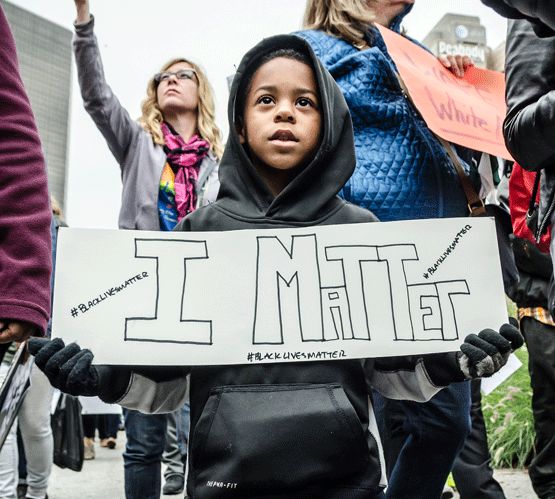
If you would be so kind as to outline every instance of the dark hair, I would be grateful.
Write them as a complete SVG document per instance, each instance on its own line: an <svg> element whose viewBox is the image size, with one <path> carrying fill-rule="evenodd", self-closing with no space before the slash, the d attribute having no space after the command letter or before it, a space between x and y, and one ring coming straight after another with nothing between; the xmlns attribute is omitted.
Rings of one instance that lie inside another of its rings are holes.
<svg viewBox="0 0 555 499"><path fill-rule="evenodd" d="M274 59L279 58L285 58L298 61L308 66L314 71L314 66L312 60L308 54L295 48L281 48L269 52L254 60L247 68L241 80L239 87L237 91L235 109L235 121L242 119L246 102L246 98L251 86L254 75L260 67Z"/></svg>

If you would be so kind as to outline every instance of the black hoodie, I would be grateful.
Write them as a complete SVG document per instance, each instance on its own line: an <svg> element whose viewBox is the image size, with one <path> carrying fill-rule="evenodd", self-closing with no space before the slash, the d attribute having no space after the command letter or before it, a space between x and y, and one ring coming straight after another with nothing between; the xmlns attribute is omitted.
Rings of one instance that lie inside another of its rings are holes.
<svg viewBox="0 0 555 499"><path fill-rule="evenodd" d="M404 359L403 369L376 369L373 361L348 360L225 366L201 366L185 368L190 374L191 417L187 493L190 498L265 498L369 499L378 494L385 485L375 422L369 401L367 383L373 383L384 395L423 400L438 392L421 364ZM368 211L348 203L336 196L355 169L354 138L349 111L340 89L304 39L292 35L280 35L264 40L245 55L233 81L228 109L230 135L219 169L221 188L216 202L193 212L181 221L175 230L194 231L219 231L372 222L377 218ZM323 140L314 160L275 198L258 174L240 142L234 126L235 104L243 75L257 59L276 49L294 47L309 56L315 69L323 113ZM185 401L184 378L157 383L135 373L119 404L146 412L174 411Z"/></svg>
<svg viewBox="0 0 555 499"><path fill-rule="evenodd" d="M220 231L243 229L308 226L377 221L376 217L368 211L347 203L336 196L353 173L356 161L351 117L342 93L336 83L304 40L292 35L280 35L266 39L248 52L243 58L232 83L228 107L229 137L220 165L219 179L221 184L217 202L203 210L198 210L182 222L175 230L205 231L209 230ZM266 55L279 48L295 48L309 55L313 63L320 92L323 118L323 137L321 146L313 161L275 198L259 175L239 140L234 123L237 93L247 68Z"/></svg>

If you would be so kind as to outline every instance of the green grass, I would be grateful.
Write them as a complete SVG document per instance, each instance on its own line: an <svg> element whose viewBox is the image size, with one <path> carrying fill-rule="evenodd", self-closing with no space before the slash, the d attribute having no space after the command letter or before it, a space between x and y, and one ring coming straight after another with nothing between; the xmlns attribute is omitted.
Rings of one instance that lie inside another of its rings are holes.
<svg viewBox="0 0 555 499"><path fill-rule="evenodd" d="M528 371L528 352L525 345L516 352L517 357L522 361L523 366L514 373L490 394L482 398L482 408L487 430L489 447L492 455L492 466L496 468L507 467L523 468L528 464L533 454L535 432L531 404L532 391L530 387L530 379ZM509 315L516 316L516 310L513 303L508 301Z"/></svg>

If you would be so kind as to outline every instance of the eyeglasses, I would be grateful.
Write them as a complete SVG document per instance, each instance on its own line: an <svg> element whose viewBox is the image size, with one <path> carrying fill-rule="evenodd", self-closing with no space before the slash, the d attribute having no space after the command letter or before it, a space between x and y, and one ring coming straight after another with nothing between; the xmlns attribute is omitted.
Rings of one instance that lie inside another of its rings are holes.
<svg viewBox="0 0 555 499"><path fill-rule="evenodd" d="M159 83L163 81L167 81L171 76L175 76L176 78L181 80L186 79L191 79L197 74L195 69L183 69L176 72L163 72L155 74L154 77L155 82L159 84ZM197 78L198 81L198 75Z"/></svg>

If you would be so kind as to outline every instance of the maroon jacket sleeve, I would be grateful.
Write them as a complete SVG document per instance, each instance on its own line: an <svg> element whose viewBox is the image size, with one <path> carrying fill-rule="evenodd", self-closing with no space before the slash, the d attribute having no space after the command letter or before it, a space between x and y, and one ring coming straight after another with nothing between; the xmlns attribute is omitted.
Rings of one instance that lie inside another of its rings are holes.
<svg viewBox="0 0 555 499"><path fill-rule="evenodd" d="M51 238L50 225L52 216L50 207L45 163L31 107L20 76L14 39L3 10L0 5L0 319L9 319L34 323L38 329L36 334L41 335L45 332L50 313Z"/></svg>

